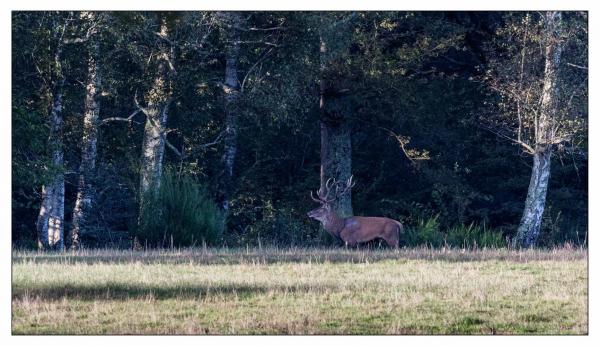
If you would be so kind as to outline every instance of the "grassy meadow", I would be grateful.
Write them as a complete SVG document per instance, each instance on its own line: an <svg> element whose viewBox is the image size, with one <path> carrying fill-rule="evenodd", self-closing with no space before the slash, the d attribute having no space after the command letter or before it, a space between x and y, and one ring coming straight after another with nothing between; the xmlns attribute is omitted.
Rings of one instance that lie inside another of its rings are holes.
<svg viewBox="0 0 600 346"><path fill-rule="evenodd" d="M318 249L203 249L140 251L99 250L60 254L14 251L12 271L12 334L588 334L587 250L568 248L518 251L503 249L462 250L452 249L349 250L324 248Z"/></svg>

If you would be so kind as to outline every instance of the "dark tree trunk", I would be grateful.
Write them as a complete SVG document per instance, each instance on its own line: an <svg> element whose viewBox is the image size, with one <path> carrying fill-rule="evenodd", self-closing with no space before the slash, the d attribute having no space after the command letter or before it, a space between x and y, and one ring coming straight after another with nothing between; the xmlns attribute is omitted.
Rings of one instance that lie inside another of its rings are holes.
<svg viewBox="0 0 600 346"><path fill-rule="evenodd" d="M551 160L557 105L557 78L562 49L560 38L561 12L547 12L545 18L545 39L546 43L545 58L544 83L540 113L536 130L536 141L531 178L523 214L513 245L527 247L535 246L539 237L546 200L547 190L551 172Z"/></svg>
<svg viewBox="0 0 600 346"><path fill-rule="evenodd" d="M321 61L320 100L319 104L321 133L321 161L320 184L323 189L329 177L341 182L346 181L352 174L351 128L348 114L349 110L347 97L341 83L327 76L335 75L335 73L330 73L327 59L328 49L327 42L321 37L320 47ZM334 202L334 210L342 217L348 217L353 216L351 191Z"/></svg>
<svg viewBox="0 0 600 346"><path fill-rule="evenodd" d="M350 128L349 124L346 120L340 124L332 124L323 119L321 122L321 185L323 187L329 177L341 182L348 180L352 174L351 171L351 155L352 151L351 144ZM353 215L351 193L347 193L334 202L334 208L341 217L349 217Z"/></svg>
<svg viewBox="0 0 600 346"><path fill-rule="evenodd" d="M84 114L81 161L79 169L79 174L77 195L74 209L71 233L71 248L76 249L80 247L80 236L84 234L86 230L86 224L89 215L92 211L94 192L92 181L94 176L97 152L98 126L100 107L98 100L98 94L100 90L101 80L99 69L99 44L95 39L89 43L88 48L89 55L88 60L88 80L86 88L85 109Z"/></svg>
<svg viewBox="0 0 600 346"><path fill-rule="evenodd" d="M226 219L229 212L231 196L233 192L235 183L233 175L237 148L237 139L240 90L237 67L240 46L239 29L241 18L240 12L228 12L223 14L227 28L226 66L225 73L225 79L223 88L225 95L224 99L225 121L224 146L224 152L222 159L223 172L219 184L220 203Z"/></svg>

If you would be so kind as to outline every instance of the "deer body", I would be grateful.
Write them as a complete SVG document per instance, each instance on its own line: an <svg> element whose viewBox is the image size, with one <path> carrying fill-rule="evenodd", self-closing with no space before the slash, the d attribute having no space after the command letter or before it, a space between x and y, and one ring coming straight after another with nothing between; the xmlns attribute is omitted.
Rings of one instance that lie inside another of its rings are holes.
<svg viewBox="0 0 600 346"><path fill-rule="evenodd" d="M367 242L377 238L382 239L391 247L397 248L399 245L399 238L400 234L403 230L401 223L393 219L382 217L368 217L356 216L345 218L340 217L331 207L331 202L340 195L348 192L353 185L351 176L343 189L338 185L336 189L336 194L333 199L328 199L329 191L335 182L326 184L326 191L320 190L317 193L318 198L312 198L317 202L321 203L321 207L309 212L308 216L321 222L325 230L334 237L341 240L348 246L355 246L360 243Z"/></svg>

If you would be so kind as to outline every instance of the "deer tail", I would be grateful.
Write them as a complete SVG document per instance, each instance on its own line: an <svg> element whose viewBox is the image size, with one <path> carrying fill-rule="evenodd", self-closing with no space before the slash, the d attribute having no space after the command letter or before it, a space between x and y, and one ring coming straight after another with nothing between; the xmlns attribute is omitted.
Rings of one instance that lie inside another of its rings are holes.
<svg viewBox="0 0 600 346"><path fill-rule="evenodd" d="M399 234L403 233L403 229L404 229L403 225L398 221L394 220L398 228L398 232Z"/></svg>

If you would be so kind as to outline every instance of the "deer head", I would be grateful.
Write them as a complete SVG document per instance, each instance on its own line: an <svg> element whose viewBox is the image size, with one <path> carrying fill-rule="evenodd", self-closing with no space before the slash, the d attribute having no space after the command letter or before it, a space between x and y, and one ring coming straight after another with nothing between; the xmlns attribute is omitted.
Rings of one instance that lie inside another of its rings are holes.
<svg viewBox="0 0 600 346"><path fill-rule="evenodd" d="M356 184L353 181L353 175L348 180L343 183L339 182L332 178L329 178L326 182L326 184L317 191L317 197L314 197L312 191L310 193L312 200L322 205L318 208L313 210L308 213L308 217L312 218L321 222L325 222L332 216L332 203L344 195L350 192L351 188Z"/></svg>

